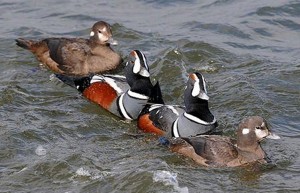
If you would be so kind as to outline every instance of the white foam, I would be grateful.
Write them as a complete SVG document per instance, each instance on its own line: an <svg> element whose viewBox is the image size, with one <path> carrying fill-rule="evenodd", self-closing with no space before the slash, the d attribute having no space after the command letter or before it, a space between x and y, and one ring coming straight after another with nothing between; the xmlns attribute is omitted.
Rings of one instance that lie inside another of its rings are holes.
<svg viewBox="0 0 300 193"><path fill-rule="evenodd" d="M178 192L183 193L187 193L189 192L187 187L179 187L179 185L177 179L177 175L176 173L172 173L168 171L155 171L153 175L153 181L156 182L161 182L168 186L170 185L173 186L175 191Z"/></svg>
<svg viewBox="0 0 300 193"><path fill-rule="evenodd" d="M92 180L100 179L107 175L105 172L99 172L98 170L90 171L89 170L82 167L80 167L80 169L79 167L75 173L77 173L69 179L75 180L74 179L77 177L87 177Z"/></svg>
<svg viewBox="0 0 300 193"><path fill-rule="evenodd" d="M36 148L35 153L40 156L46 155L47 152L45 148L41 145L40 145Z"/></svg>
<svg viewBox="0 0 300 193"><path fill-rule="evenodd" d="M80 167L82 168L77 169L76 174L76 175L81 176L89 176L87 177L91 176L90 172L89 171L84 169L85 168Z"/></svg>

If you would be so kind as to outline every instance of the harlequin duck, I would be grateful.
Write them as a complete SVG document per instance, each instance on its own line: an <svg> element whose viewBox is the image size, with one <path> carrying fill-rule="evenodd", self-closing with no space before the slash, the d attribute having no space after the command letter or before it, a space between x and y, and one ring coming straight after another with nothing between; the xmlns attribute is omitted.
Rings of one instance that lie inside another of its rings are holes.
<svg viewBox="0 0 300 193"><path fill-rule="evenodd" d="M75 87L89 100L98 104L105 109L116 115L125 119L132 120L137 119L138 116L147 103L152 94L156 92L160 92L160 88L158 82L153 86L150 79L149 67L145 56L140 50L132 50L129 56L129 61L127 62L124 71L126 76L114 75L93 75L79 78L77 77L72 77L59 74L56 75L59 79L71 86Z"/></svg>
<svg viewBox="0 0 300 193"><path fill-rule="evenodd" d="M267 163L265 151L260 147L260 141L264 139L264 138L279 139L280 137L274 134L272 134L268 127L266 121L262 117L256 116L251 116L253 117L248 117L241 121L238 127L237 132L237 139L232 139L228 137L219 135L201 135L193 137L183 138L174 138L170 140L170 147L172 151L177 152L183 155L191 158L199 164L206 166L221 167L234 167L252 163Z"/></svg>
<svg viewBox="0 0 300 193"><path fill-rule="evenodd" d="M138 127L145 132L149 132L170 137L186 137L193 136L201 134L209 134L215 131L217 124L216 119L209 109L208 102L209 98L207 94L206 82L202 74L196 72L189 75L189 77L186 88L184 92L184 99L185 107L173 105L153 104L155 105L148 106L143 110L138 120Z"/></svg>
<svg viewBox="0 0 300 193"><path fill-rule="evenodd" d="M32 52L40 62L56 73L72 75L87 75L93 73L101 73L113 70L117 68L122 63L122 59L118 53L114 52L110 46L110 44L116 44L112 37L112 33L110 25L102 20L94 24L91 30L89 39L77 38L47 38L40 41L20 39L16 39L16 44L19 46Z"/></svg>

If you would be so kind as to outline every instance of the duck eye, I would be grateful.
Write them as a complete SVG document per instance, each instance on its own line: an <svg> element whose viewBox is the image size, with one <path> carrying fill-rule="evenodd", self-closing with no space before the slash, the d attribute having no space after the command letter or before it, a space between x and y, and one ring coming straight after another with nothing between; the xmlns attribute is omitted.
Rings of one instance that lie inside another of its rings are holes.
<svg viewBox="0 0 300 193"><path fill-rule="evenodd" d="M262 127L260 126L256 126L255 129L262 129Z"/></svg>
<svg viewBox="0 0 300 193"><path fill-rule="evenodd" d="M133 64L134 64L134 61L131 60L130 62Z"/></svg>
<svg viewBox="0 0 300 193"><path fill-rule="evenodd" d="M99 30L98 31L99 33L103 33Z"/></svg>

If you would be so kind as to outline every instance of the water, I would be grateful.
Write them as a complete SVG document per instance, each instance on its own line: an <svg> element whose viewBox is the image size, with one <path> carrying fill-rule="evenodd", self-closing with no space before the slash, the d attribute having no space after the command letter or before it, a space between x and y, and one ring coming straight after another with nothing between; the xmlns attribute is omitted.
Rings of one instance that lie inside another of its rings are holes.
<svg viewBox="0 0 300 193"><path fill-rule="evenodd" d="M268 0L259 2L227 0L185 1L140 0L130 1L69 1L1 0L0 5L0 64L0 192L246 192L300 192L300 166L299 149L300 69L300 3L296 1L274 1ZM246 115L261 115L267 119L275 133L281 136L280 140L266 140L263 145L273 163L268 166L257 169L212 169L200 167L190 160L177 155L160 146L157 141L148 135L135 138L126 133L137 133L136 122L123 122L82 97L75 90L51 78L51 72L40 67L32 54L15 46L14 39L19 37L39 39L47 37L87 37L89 29L94 22L100 20L104 20L112 24L115 38L120 44L113 48L125 56L133 49L139 49L145 52L148 58L153 77L160 81L166 102L170 104L182 104L182 95L187 73L201 70L209 84L210 106L226 135L233 135L236 125Z"/></svg>

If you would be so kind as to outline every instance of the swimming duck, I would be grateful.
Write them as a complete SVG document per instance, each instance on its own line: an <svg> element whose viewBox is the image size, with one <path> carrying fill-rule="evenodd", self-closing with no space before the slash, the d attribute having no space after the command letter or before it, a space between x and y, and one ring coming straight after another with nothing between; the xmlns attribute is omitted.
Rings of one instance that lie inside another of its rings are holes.
<svg viewBox="0 0 300 193"><path fill-rule="evenodd" d="M111 25L103 21L98 21L92 27L89 39L77 38L47 38L40 41L20 39L16 39L16 45L17 45L32 52L41 63L45 65L51 70L56 73L71 75L87 75L93 73L104 73L115 69L122 63L122 59L118 53L114 52L110 46L110 44L116 44L112 37Z"/></svg>
<svg viewBox="0 0 300 193"><path fill-rule="evenodd" d="M160 88L158 82L153 86L150 79L149 67L145 56L140 50L133 50L129 55L129 60L124 68L125 76L117 75L92 75L84 77L72 77L59 74L56 75L58 78L67 84L74 87L83 94L83 96L91 101L96 103L110 112L120 117L128 120L132 120L136 119L154 92L160 92Z"/></svg>
<svg viewBox="0 0 300 193"><path fill-rule="evenodd" d="M237 132L237 139L233 139L225 136L217 135L201 135L193 137L183 138L176 138L170 139L170 147L172 151L177 152L187 157L191 158L199 164L206 166L221 167L235 167L247 164L254 163L267 163L266 156L265 152L260 145L260 143L264 138L279 139L280 137L274 134L272 134L267 125L266 120L259 116L252 116L246 118L241 121L238 127Z"/></svg>
<svg viewBox="0 0 300 193"><path fill-rule="evenodd" d="M203 76L199 72L195 72L190 74L188 79L186 88L184 92L184 99L185 107L174 105L155 104L146 106L142 112L138 119L138 127L145 132L154 133L158 135L170 137L188 137L203 134L209 134L215 131L217 124L216 119L209 109L208 102L209 98L207 94L206 82Z"/></svg>

